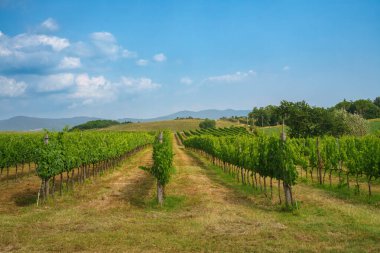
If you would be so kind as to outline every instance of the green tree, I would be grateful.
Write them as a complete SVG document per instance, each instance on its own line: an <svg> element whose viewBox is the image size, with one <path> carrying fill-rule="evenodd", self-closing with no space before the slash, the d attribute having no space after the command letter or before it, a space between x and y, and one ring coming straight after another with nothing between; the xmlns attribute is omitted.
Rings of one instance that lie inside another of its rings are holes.
<svg viewBox="0 0 380 253"><path fill-rule="evenodd" d="M373 102L374 104L380 108L380 97L376 97Z"/></svg>
<svg viewBox="0 0 380 253"><path fill-rule="evenodd" d="M214 128L216 127L216 122L215 120L205 119L204 121L200 122L199 126L201 129Z"/></svg>
<svg viewBox="0 0 380 253"><path fill-rule="evenodd" d="M72 128L70 131L79 130L97 129L101 128L105 128L114 125L116 125L121 124L117 121L111 120L95 120L93 121L89 121L83 124L78 125Z"/></svg>
<svg viewBox="0 0 380 253"><path fill-rule="evenodd" d="M351 114L344 110L335 110L333 111L334 117L334 123L331 129L331 134L335 136L350 135L358 136L362 136L366 135L369 131L369 125L367 121L361 116L357 114Z"/></svg>
<svg viewBox="0 0 380 253"><path fill-rule="evenodd" d="M380 108L374 104L371 100L360 99L353 102L353 103L349 109L349 112L354 113L360 114L363 118L368 119L379 118L380 116Z"/></svg>
<svg viewBox="0 0 380 253"><path fill-rule="evenodd" d="M353 102L351 101L347 101L345 98L343 101L338 103L339 104L336 104L334 108L337 109L342 109L348 111L351 106Z"/></svg>

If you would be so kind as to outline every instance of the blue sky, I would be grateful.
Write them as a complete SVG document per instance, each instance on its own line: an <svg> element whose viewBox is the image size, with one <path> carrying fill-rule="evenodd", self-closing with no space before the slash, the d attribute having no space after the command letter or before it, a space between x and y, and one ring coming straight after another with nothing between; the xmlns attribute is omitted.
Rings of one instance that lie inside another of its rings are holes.
<svg viewBox="0 0 380 253"><path fill-rule="evenodd" d="M223 109L250 109L255 106L277 104L283 99L292 101L305 100L313 105L330 106L343 99L374 98L380 94L380 1L348 0L284 1L111 1L68 1L22 1L0 0L0 119L18 115L46 117L67 117L83 115L111 118L131 117L140 118L159 116L182 110Z"/></svg>

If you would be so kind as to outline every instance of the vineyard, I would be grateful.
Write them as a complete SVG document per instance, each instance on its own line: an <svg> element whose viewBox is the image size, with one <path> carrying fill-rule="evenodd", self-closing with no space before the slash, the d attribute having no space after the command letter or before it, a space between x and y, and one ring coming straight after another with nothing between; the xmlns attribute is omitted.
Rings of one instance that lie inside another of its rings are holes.
<svg viewBox="0 0 380 253"><path fill-rule="evenodd" d="M171 132L167 131L140 132L93 131L73 132L6 133L0 134L1 202L0 214L2 218L0 229L5 232L0 236L0 250L5 251L74 251L79 249L86 251L139 251L153 247L158 251L226 251L231 252L274 251L280 247L287 251L364 251L375 252L380 249L378 242L380 222L378 207L380 192L380 142L377 136L352 137L284 138L251 133L241 126ZM334 188L350 192L349 196L333 195ZM24 202L26 192L32 196L30 201ZM273 242L268 244L268 238L277 238Z"/></svg>
<svg viewBox="0 0 380 253"><path fill-rule="evenodd" d="M332 173L338 175L340 185L345 184L350 188L350 177L355 177L355 191L360 192L359 179L364 178L367 183L369 198L372 194L371 187L372 180L380 179L380 138L373 136L332 138L334 137L310 138L296 138L285 141L278 138L261 135L257 137L249 136L248 132L232 128L215 130L210 132L204 131L185 133L188 138L184 140L181 134L177 134L185 146L200 151L209 156L213 163L222 167L224 171L230 173L243 184L250 184L256 188L260 185L261 190L261 178L264 183L264 189L266 193L266 178L270 179L270 196L273 197L272 182L275 178L278 183L278 188L280 192L280 182L283 182L286 204L294 204L291 188L299 179L299 174L305 173L306 179L309 173L312 181L317 180L321 185L325 183L328 174L330 187L332 184ZM279 191L279 201L281 204L281 196ZM258 184L257 175L260 180Z"/></svg>
<svg viewBox="0 0 380 253"><path fill-rule="evenodd" d="M242 127L228 127L223 128L211 128L192 130L188 131L184 131L183 134L187 137L193 135L211 135L219 137L219 136L234 135L249 135L249 133L246 128Z"/></svg>
<svg viewBox="0 0 380 253"><path fill-rule="evenodd" d="M128 156L148 144L152 143L153 138L151 135L143 133L101 132L76 132L72 133L60 132L61 133L31 134L6 134L0 135L0 164L1 172L6 169L6 177L8 181L10 167L15 167L17 180L17 175L18 167L24 167L24 164L29 164L29 170L31 163L35 164L36 169L36 173L41 179L41 184L40 193L44 201L51 195L54 195L56 188L56 176L60 177L59 186L60 195L62 194L63 184L63 176L65 173L66 189L74 189L74 180L83 183L89 177L98 175L116 166Z"/></svg>

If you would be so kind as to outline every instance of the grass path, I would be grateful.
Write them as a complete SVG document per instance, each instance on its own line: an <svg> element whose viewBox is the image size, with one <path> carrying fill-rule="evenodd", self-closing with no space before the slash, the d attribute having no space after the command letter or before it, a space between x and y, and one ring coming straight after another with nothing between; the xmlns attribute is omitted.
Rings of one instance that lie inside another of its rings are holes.
<svg viewBox="0 0 380 253"><path fill-rule="evenodd" d="M295 196L301 203L301 210L290 213L281 211L275 200L271 201L262 194L255 191L250 186L242 186L213 166L203 157L180 146L173 140L176 172L166 189L167 198L162 208L157 206L155 200L155 180L146 172L137 167L143 165L148 166L152 163L150 147L127 160L122 167L106 175L77 188L74 193L68 193L43 207L27 206L18 206L10 200L8 211L0 211L0 251L35 252L47 251L76 252L313 252L380 252L380 210L367 205L353 204L332 197L324 191L307 185L295 186Z"/></svg>

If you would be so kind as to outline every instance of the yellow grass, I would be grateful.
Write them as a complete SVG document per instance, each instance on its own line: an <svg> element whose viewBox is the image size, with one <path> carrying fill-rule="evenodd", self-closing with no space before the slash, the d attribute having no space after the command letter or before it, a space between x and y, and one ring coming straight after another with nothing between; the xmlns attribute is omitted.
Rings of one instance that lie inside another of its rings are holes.
<svg viewBox="0 0 380 253"><path fill-rule="evenodd" d="M161 121L151 122L135 123L127 124L112 126L103 130L131 131L155 131L159 130L168 129L175 132L177 131L181 131L194 130L199 128L199 123L203 120L197 119L185 119L181 120L173 120ZM217 120L217 127L228 127L238 125L238 123L231 122L227 121Z"/></svg>

